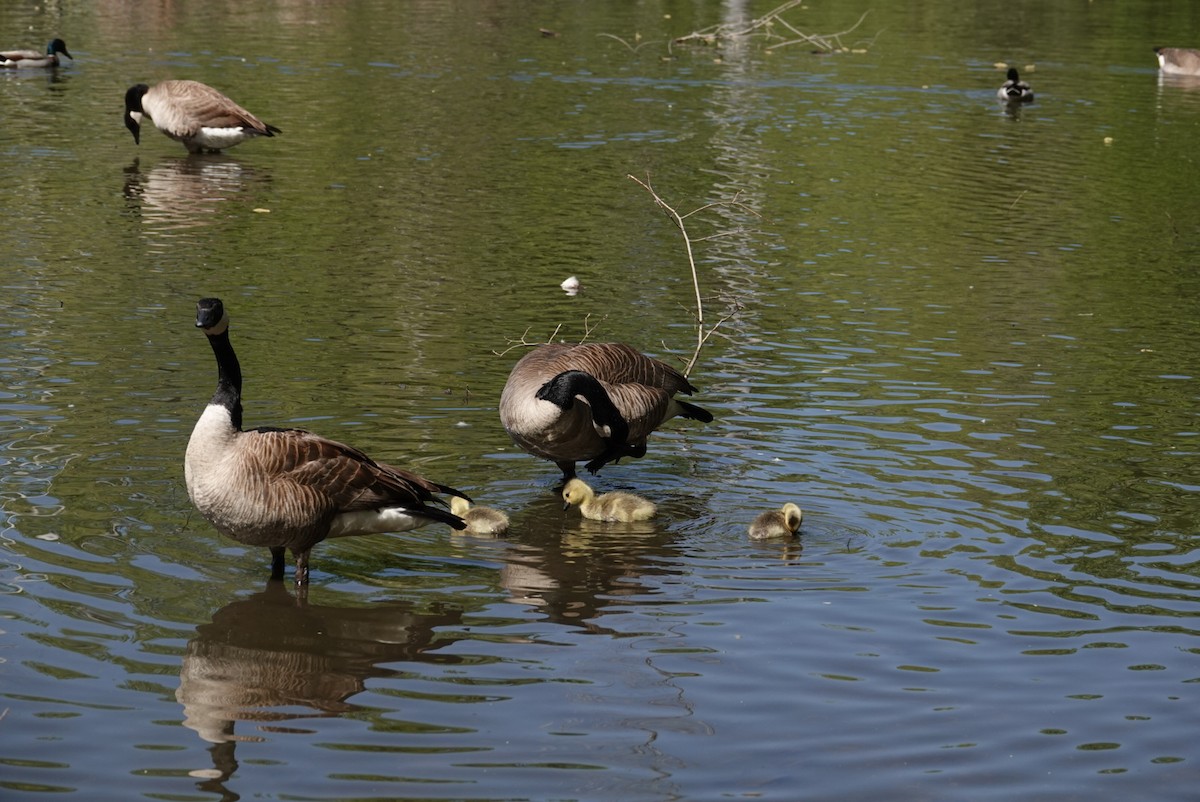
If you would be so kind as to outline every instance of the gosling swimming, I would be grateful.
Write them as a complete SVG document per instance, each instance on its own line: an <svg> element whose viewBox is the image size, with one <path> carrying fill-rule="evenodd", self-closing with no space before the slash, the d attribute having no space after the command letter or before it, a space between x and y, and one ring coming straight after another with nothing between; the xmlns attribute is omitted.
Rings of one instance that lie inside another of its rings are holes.
<svg viewBox="0 0 1200 802"><path fill-rule="evenodd" d="M611 492L598 496L586 482L575 477L566 483L562 492L565 507L579 505L582 516L591 520L613 522L629 522L644 521L653 517L656 512L656 506L648 500L634 494L620 491Z"/></svg>
<svg viewBox="0 0 1200 802"><path fill-rule="evenodd" d="M799 506L790 502L783 505L781 509L762 513L755 518L749 527L748 533L750 538L755 540L793 537L801 525L803 514Z"/></svg>
<svg viewBox="0 0 1200 802"><path fill-rule="evenodd" d="M470 534L482 536L497 536L505 534L508 530L509 524L508 516L503 512L493 508L482 506L471 506L470 502L465 498L454 496L450 499L450 512L465 521L467 525L464 534Z"/></svg>

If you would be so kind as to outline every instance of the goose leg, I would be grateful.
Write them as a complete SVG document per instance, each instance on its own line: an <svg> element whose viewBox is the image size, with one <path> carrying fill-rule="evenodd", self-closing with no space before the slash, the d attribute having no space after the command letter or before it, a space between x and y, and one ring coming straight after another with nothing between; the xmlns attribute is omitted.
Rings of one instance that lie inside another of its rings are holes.
<svg viewBox="0 0 1200 802"><path fill-rule="evenodd" d="M298 586L307 585L309 581L309 560L310 548L299 552L293 552L295 559L295 584Z"/></svg>
<svg viewBox="0 0 1200 802"><path fill-rule="evenodd" d="M557 461L556 464L563 473L563 478L564 482L568 480L576 477L575 461Z"/></svg>
<svg viewBox="0 0 1200 802"><path fill-rule="evenodd" d="M271 570L271 579L278 580L284 578L284 571L285 547L270 547L270 552L272 557Z"/></svg>

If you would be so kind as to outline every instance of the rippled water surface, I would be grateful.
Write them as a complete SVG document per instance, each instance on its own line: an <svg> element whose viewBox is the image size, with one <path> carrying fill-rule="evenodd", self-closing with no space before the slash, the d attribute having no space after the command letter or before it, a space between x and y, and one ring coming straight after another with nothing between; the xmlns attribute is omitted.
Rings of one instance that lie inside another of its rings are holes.
<svg viewBox="0 0 1200 802"><path fill-rule="evenodd" d="M5 301L0 311L0 792L4 799L831 799L1191 799L1200 778L1197 518L1200 472L1197 85L1157 77L1152 45L1200 45L1189 4L1030 3L992 4L817 4L786 16L798 30L845 34L855 51L828 56L762 39L669 47L671 37L771 11L773 3L63 3L0 7L4 48L64 37L75 59L54 73L0 74L5 193L0 215ZM182 482L182 451L216 379L210 350L193 325L196 298L224 297L246 377L246 424L308 427L462 489L513 518L507 538L468 538L437 527L318 545L308 596L267 579L267 554L223 539L193 511ZM604 468L595 485L651 496L661 513L645 525L595 525L561 509L553 466L515 450L497 421L498 394L525 341L621 340L668 360L688 360L697 342L694 294L681 234L632 174L688 219L710 336L690 376L714 423L673 422L652 439L648 456ZM197 78L225 91L284 133L199 159L148 127L137 147L119 120L126 87L171 78ZM797 540L750 542L747 522L791 499L806 511ZM1038 99L1019 110L997 105L1001 60L1021 66ZM584 285L576 296L558 288L572 274Z"/></svg>

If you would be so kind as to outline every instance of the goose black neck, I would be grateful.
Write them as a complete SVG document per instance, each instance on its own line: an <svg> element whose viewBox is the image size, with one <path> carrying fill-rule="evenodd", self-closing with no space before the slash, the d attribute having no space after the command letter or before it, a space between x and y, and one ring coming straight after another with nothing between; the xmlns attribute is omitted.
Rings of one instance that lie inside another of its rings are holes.
<svg viewBox="0 0 1200 802"><path fill-rule="evenodd" d="M623 445L628 435L628 424L612 401L601 383L588 373L576 369L560 373L541 387L535 396L539 399L551 402L565 411L572 408L576 396L581 396L586 399L591 408L593 421L610 429L610 439Z"/></svg>
<svg viewBox="0 0 1200 802"><path fill-rule="evenodd" d="M226 330L219 334L207 335L218 365L218 384L210 403L225 407L229 412L232 424L235 429L241 430L242 422L242 405L241 401L242 383L242 375L239 363Z"/></svg>

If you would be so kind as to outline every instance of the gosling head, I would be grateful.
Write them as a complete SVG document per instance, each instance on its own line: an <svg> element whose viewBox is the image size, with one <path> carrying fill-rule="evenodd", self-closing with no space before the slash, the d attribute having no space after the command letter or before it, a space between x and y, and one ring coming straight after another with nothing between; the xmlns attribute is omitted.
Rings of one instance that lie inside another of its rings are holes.
<svg viewBox="0 0 1200 802"><path fill-rule="evenodd" d="M580 505L594 496L594 491L587 483L578 478L571 478L564 486L562 493L562 497L564 500L564 510L573 505Z"/></svg>

